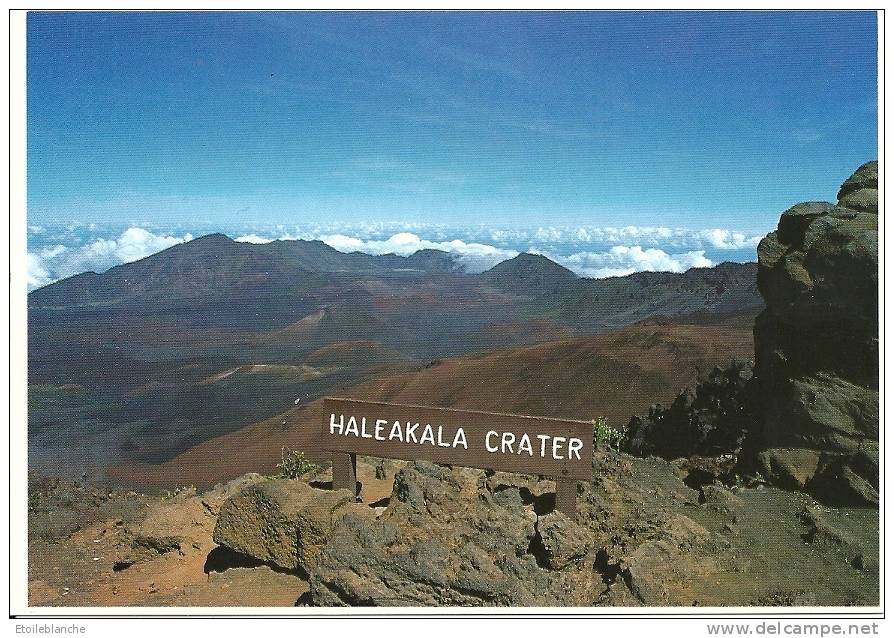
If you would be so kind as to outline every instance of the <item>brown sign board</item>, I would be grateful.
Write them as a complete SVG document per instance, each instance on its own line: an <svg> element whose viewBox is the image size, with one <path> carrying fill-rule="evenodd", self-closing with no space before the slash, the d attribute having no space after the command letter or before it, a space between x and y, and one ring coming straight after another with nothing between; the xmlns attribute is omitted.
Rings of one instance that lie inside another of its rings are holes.
<svg viewBox="0 0 894 638"><path fill-rule="evenodd" d="M374 402L326 397L324 401L323 442L330 451L407 460L428 460L436 463L547 476L564 480L590 480L592 475L593 427L590 422Z"/></svg>

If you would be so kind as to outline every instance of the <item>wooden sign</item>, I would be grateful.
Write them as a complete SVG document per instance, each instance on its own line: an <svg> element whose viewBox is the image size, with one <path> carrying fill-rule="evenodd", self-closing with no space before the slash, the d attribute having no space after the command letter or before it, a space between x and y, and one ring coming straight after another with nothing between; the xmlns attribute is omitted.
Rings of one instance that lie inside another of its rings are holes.
<svg viewBox="0 0 894 638"><path fill-rule="evenodd" d="M323 441L326 447L333 452L333 488L356 490L356 454L408 460L428 460L436 463L548 476L557 480L557 508L573 516L576 505L576 480L591 480L593 423L551 418L360 401L327 397L324 401Z"/></svg>

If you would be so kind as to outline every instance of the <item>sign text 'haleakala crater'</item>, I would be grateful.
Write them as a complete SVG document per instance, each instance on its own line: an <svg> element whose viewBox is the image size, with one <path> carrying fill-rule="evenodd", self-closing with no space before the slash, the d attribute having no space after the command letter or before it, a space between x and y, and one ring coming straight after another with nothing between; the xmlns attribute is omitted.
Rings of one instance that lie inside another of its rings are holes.
<svg viewBox="0 0 894 638"><path fill-rule="evenodd" d="M566 479L589 480L592 473L592 424L588 422L494 413L327 398L324 402L323 439L329 450L408 460L428 460L433 462L479 468L545 475Z"/></svg>

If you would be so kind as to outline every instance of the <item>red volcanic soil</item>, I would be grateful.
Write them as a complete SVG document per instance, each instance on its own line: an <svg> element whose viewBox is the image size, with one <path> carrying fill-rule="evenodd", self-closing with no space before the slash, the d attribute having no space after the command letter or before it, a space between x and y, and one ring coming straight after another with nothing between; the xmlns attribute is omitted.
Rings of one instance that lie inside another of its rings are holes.
<svg viewBox="0 0 894 638"><path fill-rule="evenodd" d="M438 295L434 293L417 293L419 294L401 295L381 295L372 298L372 305L376 311L398 312L404 308L424 307L429 308L447 306L442 295Z"/></svg>
<svg viewBox="0 0 894 638"><path fill-rule="evenodd" d="M474 337L481 345L481 349L498 347L506 342L520 344L563 340L573 338L573 330L569 327L548 319L536 319L523 321L503 321L495 322L485 325Z"/></svg>
<svg viewBox="0 0 894 638"><path fill-rule="evenodd" d="M303 339L315 333L318 329L326 314L326 309L320 309L283 328L263 334L258 337L258 341L263 342L280 341L284 339Z"/></svg>
<svg viewBox="0 0 894 638"><path fill-rule="evenodd" d="M750 323L736 321L726 325L701 325L658 322L636 325L599 335L491 351L447 360L426 369L369 381L339 392L343 396L360 399L589 420L604 415L612 425L625 424L631 415L645 412L652 403L671 401L682 388L693 385L699 373L730 362L733 358L750 359L754 353ZM280 459L282 446L304 451L310 459L324 461L327 457L320 448L322 401L318 401L200 444L159 465L131 464L110 469L108 474L123 483L145 486L209 485L252 471L264 473L272 471Z"/></svg>
<svg viewBox="0 0 894 638"><path fill-rule="evenodd" d="M307 365L318 367L342 367L347 366L363 368L407 365L414 360L398 351L389 349L378 342L369 340L355 340L335 342L322 347L309 354L304 361Z"/></svg>

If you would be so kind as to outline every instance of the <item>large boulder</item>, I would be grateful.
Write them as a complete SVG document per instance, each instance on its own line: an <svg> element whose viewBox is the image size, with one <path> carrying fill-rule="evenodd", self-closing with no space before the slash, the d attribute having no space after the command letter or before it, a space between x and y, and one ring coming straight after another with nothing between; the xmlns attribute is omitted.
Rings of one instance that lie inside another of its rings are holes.
<svg viewBox="0 0 894 638"><path fill-rule="evenodd" d="M348 490L329 490L317 489L302 481L279 479L267 481L251 486L225 501L221 507L213 536L215 542L236 552L287 570L310 572L315 566L322 550L334 529L348 512L360 517L375 517L368 505L356 503L355 497Z"/></svg>
<svg viewBox="0 0 894 638"><path fill-rule="evenodd" d="M760 385L762 399L758 467L772 480L787 487L803 489L825 499L850 503L878 503L878 462L872 451L878 448L879 400L878 383L878 162L870 162L860 167L840 188L837 205L820 201L798 204L783 213L776 231L766 236L758 246L758 287L767 304L755 323L755 373Z"/></svg>

